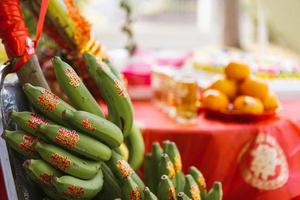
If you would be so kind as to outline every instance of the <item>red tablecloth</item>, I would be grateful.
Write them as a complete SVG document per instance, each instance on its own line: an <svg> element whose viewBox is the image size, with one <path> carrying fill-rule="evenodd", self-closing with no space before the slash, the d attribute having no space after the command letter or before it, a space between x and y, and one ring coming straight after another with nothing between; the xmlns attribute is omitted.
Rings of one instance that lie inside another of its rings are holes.
<svg viewBox="0 0 300 200"><path fill-rule="evenodd" d="M189 166L194 165L200 168L206 179L209 186L211 186L215 180L221 181L223 185L224 196L225 200L251 200L255 199L286 200L294 198L300 194L300 101L284 101L282 110L277 118L258 122L246 123L220 122L220 121L207 119L201 114L197 120L197 125L193 126L186 126L178 125L155 107L150 102L138 102L134 103L136 118L142 127L146 146L146 152L150 150L152 142L169 139L175 142L178 146L182 156L184 170L186 171Z"/></svg>

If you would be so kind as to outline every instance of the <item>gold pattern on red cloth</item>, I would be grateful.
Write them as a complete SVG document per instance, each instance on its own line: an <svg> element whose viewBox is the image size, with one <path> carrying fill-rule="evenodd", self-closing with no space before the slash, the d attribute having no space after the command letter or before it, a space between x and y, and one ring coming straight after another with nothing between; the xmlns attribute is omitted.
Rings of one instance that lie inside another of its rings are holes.
<svg viewBox="0 0 300 200"><path fill-rule="evenodd" d="M41 96L39 96L37 101L43 108L46 112L48 111L53 112L56 108L59 102L59 98L55 95L47 90L45 90L43 91Z"/></svg>
<svg viewBox="0 0 300 200"><path fill-rule="evenodd" d="M74 186L76 185L71 185L67 187L67 191L64 191L63 194L68 197L78 198L82 198L84 194L84 189L82 187Z"/></svg>
<svg viewBox="0 0 300 200"><path fill-rule="evenodd" d="M130 200L141 200L141 193L139 187L136 187L135 189L131 191L130 196Z"/></svg>
<svg viewBox="0 0 300 200"><path fill-rule="evenodd" d="M133 173L132 169L129 165L125 160L118 160L116 164L117 167L120 171L123 178L124 176L124 178L129 176Z"/></svg>
<svg viewBox="0 0 300 200"><path fill-rule="evenodd" d="M80 78L76 75L73 69L67 68L65 72L66 76L68 77L70 81L69 80L69 84L75 87L78 87L79 86L81 82Z"/></svg>
<svg viewBox="0 0 300 200"><path fill-rule="evenodd" d="M116 87L117 95L123 97L127 97L127 93L126 90L122 84L119 80L116 80L114 85L115 89Z"/></svg>
<svg viewBox="0 0 300 200"><path fill-rule="evenodd" d="M40 183L41 183L48 186L52 184L51 183L53 175L51 175L47 173L43 173L39 175L39 179Z"/></svg>
<svg viewBox="0 0 300 200"><path fill-rule="evenodd" d="M71 150L75 148L78 142L80 137L79 137L78 133L74 130L70 130L65 128L61 128L57 131L57 135L54 139L54 141L61 144Z"/></svg>
<svg viewBox="0 0 300 200"><path fill-rule="evenodd" d="M260 133L252 143L247 143L242 152L241 162L241 173L244 180L246 182L252 186L261 190L272 190L277 189L283 186L287 182L289 175L288 164L284 153L282 149L279 145L275 137L269 134Z"/></svg>
<svg viewBox="0 0 300 200"><path fill-rule="evenodd" d="M96 127L92 125L88 118L86 117L82 120L81 124L83 127L91 131L95 131L96 129Z"/></svg>
<svg viewBox="0 0 300 200"><path fill-rule="evenodd" d="M23 138L22 143L19 144L20 151L21 150L26 152L30 155L32 155L34 152L34 147L33 147L35 143L37 140L38 139L34 137L29 135L24 135Z"/></svg>
<svg viewBox="0 0 300 200"><path fill-rule="evenodd" d="M27 125L33 129L37 129L38 125L42 124L46 123L44 124L48 123L48 120L34 113L32 113L30 118L27 122Z"/></svg>
<svg viewBox="0 0 300 200"><path fill-rule="evenodd" d="M68 157L60 155L57 153L53 153L50 157L50 163L57 167L59 169L63 171L64 171L71 165L71 161Z"/></svg>

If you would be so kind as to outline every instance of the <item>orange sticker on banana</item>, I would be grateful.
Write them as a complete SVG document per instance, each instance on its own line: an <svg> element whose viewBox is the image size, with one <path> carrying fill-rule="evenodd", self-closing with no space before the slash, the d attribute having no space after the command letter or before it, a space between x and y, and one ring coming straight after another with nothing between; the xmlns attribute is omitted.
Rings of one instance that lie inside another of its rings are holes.
<svg viewBox="0 0 300 200"><path fill-rule="evenodd" d="M63 194L68 197L77 198L82 198L84 195L84 189L82 187L74 186L76 185L71 185L67 187L67 191L64 191Z"/></svg>
<svg viewBox="0 0 300 200"><path fill-rule="evenodd" d="M114 84L115 89L116 87L117 95L122 97L126 97L128 96L126 90L120 81L116 80Z"/></svg>
<svg viewBox="0 0 300 200"><path fill-rule="evenodd" d="M78 133L74 130L70 130L65 128L61 128L57 131L57 135L54 139L54 141L66 147L67 148L72 150L75 149L80 137L79 137Z"/></svg>
<svg viewBox="0 0 300 200"><path fill-rule="evenodd" d="M92 124L86 116L82 121L81 124L83 127L91 131L95 131L96 129L96 127L92 125Z"/></svg>
<svg viewBox="0 0 300 200"><path fill-rule="evenodd" d="M34 149L33 146L37 140L38 139L34 137L29 135L24 135L22 139L22 143L19 144L19 146L20 150L24 151L30 155L31 155L34 153Z"/></svg>
<svg viewBox="0 0 300 200"><path fill-rule="evenodd" d="M43 124L49 123L48 122L48 120L34 113L32 113L31 116L27 122L27 125L33 129L37 129L38 125Z"/></svg>
<svg viewBox="0 0 300 200"><path fill-rule="evenodd" d="M55 111L56 108L59 102L59 98L55 95L52 93L46 90L45 89L42 93L42 95L38 97L37 101L42 107L46 112L51 112Z"/></svg>
<svg viewBox="0 0 300 200"><path fill-rule="evenodd" d="M130 200L141 200L141 193L139 187L136 187L135 189L131 191L130 196Z"/></svg>
<svg viewBox="0 0 300 200"><path fill-rule="evenodd" d="M50 157L50 163L55 166L59 169L63 171L64 171L71 165L71 161L68 157L60 155L57 153L53 153Z"/></svg>
<svg viewBox="0 0 300 200"><path fill-rule="evenodd" d="M123 178L124 176L124 178L129 176L133 173L132 169L129 165L125 160L118 160L116 164L117 167L120 171Z"/></svg>
<svg viewBox="0 0 300 200"><path fill-rule="evenodd" d="M53 176L47 173L43 173L39 175L39 179L40 183L41 183L48 186L51 185L52 178Z"/></svg>
<svg viewBox="0 0 300 200"><path fill-rule="evenodd" d="M80 78L76 75L73 69L67 68L65 71L66 76L69 78L69 84L72 86L77 87L79 86L81 82Z"/></svg>

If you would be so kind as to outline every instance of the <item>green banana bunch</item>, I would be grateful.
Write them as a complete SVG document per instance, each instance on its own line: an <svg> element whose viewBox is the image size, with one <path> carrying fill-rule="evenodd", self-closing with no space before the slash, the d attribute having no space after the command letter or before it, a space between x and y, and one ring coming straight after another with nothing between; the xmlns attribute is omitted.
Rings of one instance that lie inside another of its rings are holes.
<svg viewBox="0 0 300 200"><path fill-rule="evenodd" d="M111 156L111 149L104 144L100 142L95 139L85 135L77 132L78 131L68 129L59 125L53 124L41 124L38 128L39 133L40 133L49 140L58 145L66 149L70 150L86 157L97 161L102 160L109 160Z"/></svg>
<svg viewBox="0 0 300 200"><path fill-rule="evenodd" d="M74 105L77 109L84 110L95 115L100 117L104 117L104 115L99 105L95 99L93 97L89 91L71 66L64 62L58 57L54 57L52 60L56 77L57 80L69 99Z"/></svg>
<svg viewBox="0 0 300 200"><path fill-rule="evenodd" d="M37 152L35 151L34 146L34 145L38 140L37 138L22 131L13 131L5 130L2 135L2 137L12 149L13 149L24 156L31 158L38 158L39 156Z"/></svg>
<svg viewBox="0 0 300 200"><path fill-rule="evenodd" d="M179 192L177 195L177 200L193 200L191 199L183 192Z"/></svg>
<svg viewBox="0 0 300 200"><path fill-rule="evenodd" d="M174 186L172 182L167 175L162 175L158 185L157 194L158 199L161 200L176 200L176 197L175 190Z"/></svg>
<svg viewBox="0 0 300 200"><path fill-rule="evenodd" d="M10 114L11 119L17 123L19 127L25 131L25 132L38 137L39 136L36 132L38 125L46 123L49 123L49 120L46 119L41 116L37 115L39 114L23 111L25 112L20 112L12 111Z"/></svg>
<svg viewBox="0 0 300 200"><path fill-rule="evenodd" d="M24 84L23 89L28 99L34 107L42 113L53 121L65 126L69 126L62 120L62 113L65 109L69 110L75 111L75 109L55 95L50 91L40 87L34 86L28 83Z"/></svg>
<svg viewBox="0 0 300 200"><path fill-rule="evenodd" d="M207 195L206 184L203 174L194 166L191 166L188 171L189 171L189 173L194 179L198 186L200 190L200 192L202 199L205 199Z"/></svg>
<svg viewBox="0 0 300 200"><path fill-rule="evenodd" d="M111 147L112 148L118 147L123 141L123 135L121 131L116 125L109 121L105 119L84 111L75 111L65 110L62 115L63 120L64 120L73 127L105 143Z"/></svg>
<svg viewBox="0 0 300 200"><path fill-rule="evenodd" d="M107 163L102 163L101 168L103 172L104 178L104 182L103 187L101 193L98 194L96 199L114 199L121 198L121 189L118 183L118 181L110 169L106 164Z"/></svg>
<svg viewBox="0 0 300 200"><path fill-rule="evenodd" d="M70 176L67 175L59 177L54 177L52 181L52 182L57 192L65 197L63 198L69 200L78 199L91 199L97 195L101 190L103 185L103 174L101 168L97 173L92 179L88 180L84 180L80 179Z"/></svg>
<svg viewBox="0 0 300 200"><path fill-rule="evenodd" d="M164 153L163 153L161 157L161 159L158 165L158 174L159 176L166 175L172 180L174 180L175 176L175 169L173 164L169 158L168 154Z"/></svg>
<svg viewBox="0 0 300 200"><path fill-rule="evenodd" d="M221 182L215 182L213 186L208 193L207 198L209 200L222 200L223 196L222 186Z"/></svg>
<svg viewBox="0 0 300 200"><path fill-rule="evenodd" d="M129 134L127 138L126 139L129 150L129 158L128 162L133 169L136 170L142 165L145 151L145 147L143 137L141 132L139 128L136 123L133 123L133 125Z"/></svg>
<svg viewBox="0 0 300 200"><path fill-rule="evenodd" d="M35 148L42 158L44 160L50 164L54 167L68 174L78 178L85 179L90 179L94 177L97 173L101 167L101 163L80 158L72 154L65 150L54 145L49 144L42 142L37 142L35 146Z"/></svg>
<svg viewBox="0 0 300 200"><path fill-rule="evenodd" d="M198 186L197 183L196 183L191 175L187 175L185 176L186 180L185 183L184 192L187 196L193 200L201 200L200 191Z"/></svg>
<svg viewBox="0 0 300 200"><path fill-rule="evenodd" d="M144 195L144 200L158 200L158 198L152 193L148 187L145 187L143 191Z"/></svg>
<svg viewBox="0 0 300 200"><path fill-rule="evenodd" d="M132 105L130 99L122 82L117 78L115 76L104 62L97 60L98 59L90 54L86 53L83 56L86 63L88 67L88 70L92 78L95 80L96 84L100 90L103 97L108 107L109 114L108 118L119 127L122 131L125 137L127 137L132 127L133 123L133 110Z"/></svg>
<svg viewBox="0 0 300 200"><path fill-rule="evenodd" d="M121 189L122 191L122 200L141 200L142 198L141 189L129 175L128 177L126 177L123 184Z"/></svg>

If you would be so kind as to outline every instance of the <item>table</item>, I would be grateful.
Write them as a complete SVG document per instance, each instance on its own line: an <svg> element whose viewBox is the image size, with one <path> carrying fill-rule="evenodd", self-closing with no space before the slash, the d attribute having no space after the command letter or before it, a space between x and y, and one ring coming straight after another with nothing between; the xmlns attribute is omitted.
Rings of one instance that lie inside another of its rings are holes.
<svg viewBox="0 0 300 200"><path fill-rule="evenodd" d="M282 109L276 118L258 122L245 123L229 122L207 119L202 113L197 120L197 125L191 126L178 125L156 107L150 102L134 102L135 116L142 128L147 152L150 150L152 142L157 141L161 142L167 139L175 141L181 153L183 162L183 166L185 173L190 165L196 165L203 173L210 188L215 180L222 181L225 200L237 200L269 199L288 200L300 196L300 105L300 101L290 101L282 101Z"/></svg>

